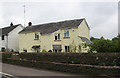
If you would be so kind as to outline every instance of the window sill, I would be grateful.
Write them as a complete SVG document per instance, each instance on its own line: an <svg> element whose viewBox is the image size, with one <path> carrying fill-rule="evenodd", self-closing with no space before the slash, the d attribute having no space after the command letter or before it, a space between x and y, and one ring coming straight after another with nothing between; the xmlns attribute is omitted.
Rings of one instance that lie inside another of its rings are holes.
<svg viewBox="0 0 120 78"><path fill-rule="evenodd" d="M69 39L71 37L63 37L63 39Z"/></svg>
<svg viewBox="0 0 120 78"><path fill-rule="evenodd" d="M38 39L33 39L36 40L40 40Z"/></svg>
<svg viewBox="0 0 120 78"><path fill-rule="evenodd" d="M53 40L56 41L62 41L60 40Z"/></svg>

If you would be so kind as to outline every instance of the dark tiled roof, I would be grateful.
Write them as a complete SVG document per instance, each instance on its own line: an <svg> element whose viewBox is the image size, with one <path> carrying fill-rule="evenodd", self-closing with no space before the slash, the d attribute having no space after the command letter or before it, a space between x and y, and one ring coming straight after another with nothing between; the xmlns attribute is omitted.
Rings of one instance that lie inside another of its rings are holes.
<svg viewBox="0 0 120 78"><path fill-rule="evenodd" d="M92 44L92 41L91 41L85 37L77 36L83 40L81 41L84 41L89 44Z"/></svg>
<svg viewBox="0 0 120 78"><path fill-rule="evenodd" d="M60 29L64 29L73 28L77 28L81 23L84 19L77 19L73 20L68 20L59 22L51 23L43 24L32 26L28 26L25 28L20 32L18 33L23 33L36 32L40 32L42 34L49 34L54 32Z"/></svg>
<svg viewBox="0 0 120 78"><path fill-rule="evenodd" d="M2 33L0 35L7 35L7 34L21 24L17 24L19 25L15 25L6 27L0 29L0 33Z"/></svg>

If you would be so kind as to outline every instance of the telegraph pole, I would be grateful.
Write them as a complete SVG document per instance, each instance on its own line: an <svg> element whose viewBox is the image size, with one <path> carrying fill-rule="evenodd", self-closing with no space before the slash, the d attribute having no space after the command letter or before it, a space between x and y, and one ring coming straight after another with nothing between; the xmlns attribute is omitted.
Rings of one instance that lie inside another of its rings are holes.
<svg viewBox="0 0 120 78"><path fill-rule="evenodd" d="M25 22L26 22L25 18L25 14L26 10L25 8L26 6L24 4L23 8L24 6L24 28L25 26Z"/></svg>

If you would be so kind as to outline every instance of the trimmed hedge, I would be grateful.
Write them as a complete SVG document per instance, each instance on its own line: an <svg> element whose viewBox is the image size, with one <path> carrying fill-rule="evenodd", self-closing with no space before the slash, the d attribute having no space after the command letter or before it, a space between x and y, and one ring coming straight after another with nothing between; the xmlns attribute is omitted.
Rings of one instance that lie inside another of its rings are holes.
<svg viewBox="0 0 120 78"><path fill-rule="evenodd" d="M98 65L114 66L115 65L120 66L120 53L21 53L20 56L20 58L28 60L44 61L54 62L63 63L67 63L82 64L97 65Z"/></svg>
<svg viewBox="0 0 120 78"><path fill-rule="evenodd" d="M12 54L13 53L7 52L3 52L1 53L2 55L2 59L4 59L11 58Z"/></svg>
<svg viewBox="0 0 120 78"><path fill-rule="evenodd" d="M40 69L43 69L52 70L64 72L71 73L79 74L88 75L92 75L93 77L91 78L97 78L95 77L99 78L99 77L96 76L113 76L117 78L118 77L120 77L120 73L119 75L120 69L114 68L111 69L107 68L96 68L92 67L78 66L72 66L65 64L67 65L59 64L48 63L42 62L38 62L28 61L16 60L10 59L6 59L2 61L5 63L17 65L29 67ZM101 78L105 78L106 77L101 77Z"/></svg>

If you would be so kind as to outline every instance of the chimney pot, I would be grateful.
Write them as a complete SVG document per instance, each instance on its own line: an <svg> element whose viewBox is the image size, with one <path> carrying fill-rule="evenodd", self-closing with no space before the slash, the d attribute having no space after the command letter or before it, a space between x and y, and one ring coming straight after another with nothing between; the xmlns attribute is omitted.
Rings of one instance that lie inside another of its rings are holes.
<svg viewBox="0 0 120 78"><path fill-rule="evenodd" d="M28 26L32 26L32 22L30 22L29 21Z"/></svg>

